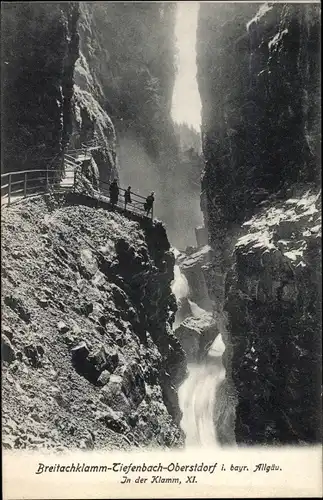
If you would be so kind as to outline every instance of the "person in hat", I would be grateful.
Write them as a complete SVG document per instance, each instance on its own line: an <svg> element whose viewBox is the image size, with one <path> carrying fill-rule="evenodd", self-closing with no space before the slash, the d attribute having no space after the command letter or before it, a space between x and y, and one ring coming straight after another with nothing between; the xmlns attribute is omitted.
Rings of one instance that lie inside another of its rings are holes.
<svg viewBox="0 0 323 500"><path fill-rule="evenodd" d="M110 202L113 208L118 202L119 193L119 189L116 178L114 179L109 188L110 196Z"/></svg>
<svg viewBox="0 0 323 500"><path fill-rule="evenodd" d="M127 191L126 189L124 193L125 205L125 210L128 203L132 203L131 194L131 187L130 185L127 189Z"/></svg>
<svg viewBox="0 0 323 500"><path fill-rule="evenodd" d="M146 201L144 205L144 208L146 212L147 217L148 216L150 211L152 210L154 201L155 200L154 195L156 193L152 192L146 199Z"/></svg>

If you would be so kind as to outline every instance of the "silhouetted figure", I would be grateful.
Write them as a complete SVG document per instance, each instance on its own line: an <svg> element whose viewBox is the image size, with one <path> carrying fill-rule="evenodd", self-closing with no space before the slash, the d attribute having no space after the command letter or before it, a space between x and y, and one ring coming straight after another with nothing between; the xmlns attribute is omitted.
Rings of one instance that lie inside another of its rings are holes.
<svg viewBox="0 0 323 500"><path fill-rule="evenodd" d="M109 188L110 196L110 202L113 208L118 202L119 193L119 189L116 178L114 179Z"/></svg>
<svg viewBox="0 0 323 500"><path fill-rule="evenodd" d="M146 199L146 201L144 205L144 208L146 212L147 217L148 216L150 211L152 210L154 201L154 192L152 192Z"/></svg>
<svg viewBox="0 0 323 500"><path fill-rule="evenodd" d="M125 203L125 210L128 203L132 203L131 194L131 187L130 185L127 189L127 191L126 189L124 193Z"/></svg>

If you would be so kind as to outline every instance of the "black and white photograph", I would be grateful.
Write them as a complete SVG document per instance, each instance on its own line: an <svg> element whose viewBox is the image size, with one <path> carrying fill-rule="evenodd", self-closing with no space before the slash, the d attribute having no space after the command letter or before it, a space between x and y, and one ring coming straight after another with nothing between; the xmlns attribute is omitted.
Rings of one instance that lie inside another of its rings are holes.
<svg viewBox="0 0 323 500"><path fill-rule="evenodd" d="M322 453L321 222L321 10L320 2L203 1L199 2L15 1L1 3L1 292L2 444L3 458L31 456L23 465L4 470L5 499L81 498L84 475L102 489L82 498L176 498L164 488L176 486L176 496L219 498L216 485L231 485L231 497L261 497L267 484L288 496L322 494L321 462L306 462L306 453ZM288 472L278 460L264 457L289 449L303 453L304 461ZM78 493L60 489L61 477L80 486ZM26 489L18 490L18 477L26 473ZM106 472L113 475L107 491L102 486ZM241 458L243 453L253 453L250 463ZM72 452L83 459L64 460ZM92 453L100 453L101 461L91 460ZM196 458L183 459L189 449ZM46 481L52 481L45 498ZM150 451L161 459L149 459Z"/></svg>

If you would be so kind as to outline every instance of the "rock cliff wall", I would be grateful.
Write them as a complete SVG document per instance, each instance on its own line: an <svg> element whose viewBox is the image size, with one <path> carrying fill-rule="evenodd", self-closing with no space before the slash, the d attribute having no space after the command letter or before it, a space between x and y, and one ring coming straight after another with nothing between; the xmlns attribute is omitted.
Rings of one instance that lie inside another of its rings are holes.
<svg viewBox="0 0 323 500"><path fill-rule="evenodd" d="M9 208L3 221L4 281L3 299L4 323L2 341L5 377L4 431L7 448L68 447L94 448L150 445L165 446L182 445L183 439L179 426L181 415L177 398L177 388L186 372L185 354L171 330L177 304L170 287L173 276L174 260L164 227L159 223L141 225L124 217L85 206L68 206L51 199L51 203L40 200ZM62 168L63 152L68 148L78 148L94 139L100 148L93 151L93 160L86 166L96 183L98 170L102 181L117 176L117 136L119 141L120 168L124 174L122 180L132 185L134 191L158 191L159 217L174 221L169 201L174 199L176 189L172 181L177 159L177 144L170 116L170 109L175 72L174 61L174 4L77 2L50 4L5 4L3 12L4 70L3 88L4 116L4 162L6 170L45 168ZM131 154L133 144L138 150L138 157Z"/></svg>
<svg viewBox="0 0 323 500"><path fill-rule="evenodd" d="M205 194L205 209L210 220L210 233L226 232L231 225L244 219L262 199L293 182L318 181L320 150L320 118L316 109L320 98L320 38L319 5L264 4L259 10L259 5L217 5L207 4L200 8L197 51L198 57L198 79L203 108L203 148L206 166L202 189Z"/></svg>
<svg viewBox="0 0 323 500"><path fill-rule="evenodd" d="M170 201L174 199L176 190L172 181L174 177L178 158L178 147L170 114L175 72L174 26L176 5L164 2L154 3L148 2L126 3L82 2L80 6L79 30L80 38L80 58L77 62L75 76L77 85L81 92L87 90L113 122L117 138L118 174L122 185L131 185L134 191L145 193L156 192L156 212L159 218L170 224L174 219Z"/></svg>
<svg viewBox="0 0 323 500"><path fill-rule="evenodd" d="M114 178L118 177L116 151L116 136L115 127L110 115L105 108L105 95L100 85L103 75L99 72L103 65L96 59L100 56L103 60L108 48L99 45L102 38L98 32L97 19L94 14L97 3L89 4L82 2L79 6L80 15L78 24L79 44L79 57L76 62L74 70L74 91L72 104L73 108L73 133L71 137L71 146L78 148L83 143L87 143L95 140L101 149L91 151L99 171L101 180L107 182ZM97 51L93 57L94 50Z"/></svg>
<svg viewBox="0 0 323 500"><path fill-rule="evenodd" d="M3 137L5 164L14 169L45 167L48 160L61 153L68 142L72 149L95 139L102 148L92 153L103 181L117 176L116 153L116 129L118 133L121 161L127 182L136 181L140 170L144 181L148 173L152 183L146 189L159 188L167 198L171 183L164 183L165 176L174 174L177 158L177 144L170 115L171 100L175 74L173 37L175 17L174 4L78 2L60 3L51 5L27 3L5 3L3 10L3 57L4 133ZM132 168L127 169L133 143L139 147L138 157L131 157ZM146 154L148 161L142 166L142 159Z"/></svg>
<svg viewBox="0 0 323 500"><path fill-rule="evenodd" d="M237 441L252 443L313 443L320 440L321 414L321 376L322 356L320 327L321 317L321 221L320 217L321 205L320 194L306 190L292 190L287 200L270 204L246 223L246 233L238 239L234 251L233 266L227 275L225 308L228 313L229 346L227 356L232 358L229 363L238 398L236 426Z"/></svg>
<svg viewBox="0 0 323 500"><path fill-rule="evenodd" d="M50 5L39 3L5 3L3 10L3 124L4 163L6 171L48 167L59 170L62 166L62 154L65 147L76 148L95 140L100 149L93 150L93 159L102 181L108 182L117 177L123 186L131 185L134 191L147 195L154 190L156 194L155 208L159 218L165 222L172 242L183 248L195 238L187 236L192 219L198 211L198 187L201 164L200 158L189 158L182 164L179 152L179 144L171 117L172 96L176 70L174 30L176 11L176 3L73 2ZM191 191L194 195L194 207L190 207ZM183 176L184 168L190 173ZM178 198L187 196L181 203Z"/></svg>
<svg viewBox="0 0 323 500"><path fill-rule="evenodd" d="M206 162L202 185L201 204L214 255L205 273L217 317L223 319L223 338L227 347L224 355L227 371L227 386L236 396L236 412L235 435L238 443L299 443L317 441L320 433L319 400L320 385L319 381L321 353L319 327L321 319L318 298L320 235L318 180L320 133L318 105L320 97L320 37L320 9L319 5L259 4L204 4L200 6L197 48L198 80L202 103L203 150Z"/></svg>
<svg viewBox="0 0 323 500"><path fill-rule="evenodd" d="M59 160L64 147L68 142L72 126L72 116L73 78L74 64L78 57L78 36L77 32L78 6L76 2L48 4L27 2L23 3L10 2L2 5L2 87L3 163L5 171L39 168L45 168L49 160L57 156ZM61 165L59 161L54 165Z"/></svg>
<svg viewBox="0 0 323 500"><path fill-rule="evenodd" d="M185 355L171 329L176 309L176 301L170 287L173 276L174 259L164 227L159 223L140 224L119 214L87 206L86 200L48 198L29 201L6 210L3 217L2 266L3 272L2 293L3 421L3 443L6 448L95 449L137 446L182 446L183 436L179 428L181 413L178 405L177 388L187 372Z"/></svg>

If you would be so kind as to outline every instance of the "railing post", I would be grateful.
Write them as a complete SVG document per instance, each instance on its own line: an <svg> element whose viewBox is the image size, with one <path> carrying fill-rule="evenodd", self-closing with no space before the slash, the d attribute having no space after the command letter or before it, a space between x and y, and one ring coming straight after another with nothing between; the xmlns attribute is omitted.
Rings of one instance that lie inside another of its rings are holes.
<svg viewBox="0 0 323 500"><path fill-rule="evenodd" d="M63 178L65 174L65 153L64 151L61 160L60 168L59 173L59 184Z"/></svg>
<svg viewBox="0 0 323 500"><path fill-rule="evenodd" d="M8 179L8 205L10 205L11 193L11 174L9 174Z"/></svg>
<svg viewBox="0 0 323 500"><path fill-rule="evenodd" d="M101 190L100 180L99 179L98 188L98 200L97 207L101 206L100 205L102 193Z"/></svg>
<svg viewBox="0 0 323 500"><path fill-rule="evenodd" d="M24 177L24 198L26 197L27 193L27 172L25 172Z"/></svg>
<svg viewBox="0 0 323 500"><path fill-rule="evenodd" d="M76 189L77 172L77 167L75 167L74 172L74 176L73 189L73 193L75 193Z"/></svg>

